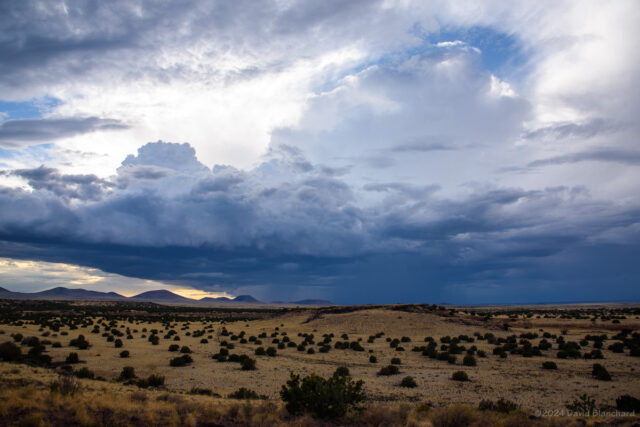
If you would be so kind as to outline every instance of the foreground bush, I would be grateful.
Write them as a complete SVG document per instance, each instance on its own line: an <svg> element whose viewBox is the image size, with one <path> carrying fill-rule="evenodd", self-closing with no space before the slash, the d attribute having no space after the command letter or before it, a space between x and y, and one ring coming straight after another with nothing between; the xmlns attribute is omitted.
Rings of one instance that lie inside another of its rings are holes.
<svg viewBox="0 0 640 427"><path fill-rule="evenodd" d="M333 376L327 379L312 374L301 380L299 375L292 374L290 379L282 388L280 395L286 406L287 411L292 414L308 413L321 418L334 418L344 416L348 409L352 408L365 399L362 380L354 381L348 376L339 375L336 371Z"/></svg>
<svg viewBox="0 0 640 427"><path fill-rule="evenodd" d="M622 395L616 399L616 409L620 411L640 413L640 399L635 398L629 395Z"/></svg>

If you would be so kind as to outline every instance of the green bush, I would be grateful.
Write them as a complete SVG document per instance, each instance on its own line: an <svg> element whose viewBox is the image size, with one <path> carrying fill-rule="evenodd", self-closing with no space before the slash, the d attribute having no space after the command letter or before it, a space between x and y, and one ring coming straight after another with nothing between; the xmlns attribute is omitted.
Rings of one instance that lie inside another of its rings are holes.
<svg viewBox="0 0 640 427"><path fill-rule="evenodd" d="M391 364L394 365L400 365L401 363L401 362L400 358L392 358L391 360Z"/></svg>
<svg viewBox="0 0 640 427"><path fill-rule="evenodd" d="M574 412L580 413L582 415L589 415L593 414L596 408L595 399L586 394L579 396L571 403L565 405L568 410Z"/></svg>
<svg viewBox="0 0 640 427"><path fill-rule="evenodd" d="M171 344L168 349L168 351L173 352L177 352L179 349L180 348L179 345L175 344Z"/></svg>
<svg viewBox="0 0 640 427"><path fill-rule="evenodd" d="M265 352L267 356L271 357L275 357L277 353L277 350L273 347L268 347Z"/></svg>
<svg viewBox="0 0 640 427"><path fill-rule="evenodd" d="M266 352L264 348L263 347L259 347L255 349L255 355L260 356L262 356L266 354Z"/></svg>
<svg viewBox="0 0 640 427"><path fill-rule="evenodd" d="M128 358L130 356L130 352L127 350L123 350L125 351L120 352L120 357L123 358Z"/></svg>
<svg viewBox="0 0 640 427"><path fill-rule="evenodd" d="M348 376L334 375L327 379L312 374L302 379L297 375L291 374L290 378L282 388L280 395L286 406L287 411L292 414L309 413L316 417L327 418L343 417L348 410L364 400L365 396L362 390L364 384L362 380L354 381Z"/></svg>
<svg viewBox="0 0 640 427"><path fill-rule="evenodd" d="M457 371L453 373L451 379L457 381L469 381L469 378L467 374L463 371Z"/></svg>
<svg viewBox="0 0 640 427"><path fill-rule="evenodd" d="M369 358L369 362L372 363L377 363L377 357L372 355Z"/></svg>
<svg viewBox="0 0 640 427"><path fill-rule="evenodd" d="M410 376L407 376L403 378L400 384L401 387L412 388L418 387L417 386L417 384L414 378Z"/></svg>
<svg viewBox="0 0 640 427"><path fill-rule="evenodd" d="M544 369L553 370L557 370L557 365L555 362L551 361L546 361L542 363L542 368Z"/></svg>
<svg viewBox="0 0 640 427"><path fill-rule="evenodd" d="M121 339L116 339L114 342L115 349L116 348L121 348L123 345L123 343Z"/></svg>

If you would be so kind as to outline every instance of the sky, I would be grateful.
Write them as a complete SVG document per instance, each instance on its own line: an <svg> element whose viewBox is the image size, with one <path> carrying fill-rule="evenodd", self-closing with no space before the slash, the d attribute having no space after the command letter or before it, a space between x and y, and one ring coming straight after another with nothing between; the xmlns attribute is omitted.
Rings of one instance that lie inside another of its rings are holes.
<svg viewBox="0 0 640 427"><path fill-rule="evenodd" d="M199 1L28 1L0 3L0 287L28 292L63 286L132 294L161 287L194 297L249 294L264 301L325 299L342 304L413 302L470 304L640 300L640 84L640 4L636 1L349 1Z"/></svg>

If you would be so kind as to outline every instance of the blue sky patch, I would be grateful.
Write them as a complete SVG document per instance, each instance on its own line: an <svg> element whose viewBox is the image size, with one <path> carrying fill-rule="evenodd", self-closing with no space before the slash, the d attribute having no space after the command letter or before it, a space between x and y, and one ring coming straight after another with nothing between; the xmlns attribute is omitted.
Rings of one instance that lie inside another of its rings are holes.
<svg viewBox="0 0 640 427"><path fill-rule="evenodd" d="M25 119L32 119L41 117L50 110L62 104L62 101L56 98L50 97L44 97L42 98L36 98L29 101L18 102L6 101L0 99L0 113L4 113L0 120Z"/></svg>

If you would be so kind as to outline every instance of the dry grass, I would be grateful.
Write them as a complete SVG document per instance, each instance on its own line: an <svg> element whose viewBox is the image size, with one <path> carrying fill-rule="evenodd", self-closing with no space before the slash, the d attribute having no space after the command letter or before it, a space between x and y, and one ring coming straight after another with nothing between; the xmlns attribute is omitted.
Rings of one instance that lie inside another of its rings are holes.
<svg viewBox="0 0 640 427"><path fill-rule="evenodd" d="M290 417L279 402L231 402L224 399L202 398L174 393L141 391L130 389L118 389L108 384L100 384L96 381L84 381L75 395L66 395L52 391L44 384L23 382L18 388L14 382L3 377L0 381L0 425L31 426L224 426L320 426L343 425L366 426L432 426L436 427L489 426L576 426L576 420L560 418L531 418L521 411L505 414L482 412L469 406L459 405L430 409L424 405L413 405L403 404L391 407L372 404L339 420L327 421L314 419L308 416ZM587 425L597 425L604 420L594 419L588 421ZM619 426L632 425L634 420L622 421ZM39 374L41 378L46 379L54 374Z"/></svg>
<svg viewBox="0 0 640 427"><path fill-rule="evenodd" d="M510 321L511 331L500 329L507 317L497 317L484 322L466 313L410 312L378 307L341 313L324 313L315 317L312 311L291 312L281 316L239 321L227 320L224 326L234 333L245 331L247 337L267 333L260 346L275 346L270 336L277 328L297 343L301 342L300 333L314 334L317 343L326 332L335 334L329 353L310 354L291 348L280 349L276 357L254 356L255 344L234 342L233 354L246 354L257 359L258 371L242 371L237 363L218 363L210 357L219 351L221 341L230 339L219 334L223 326L220 322L192 321L188 331L180 321L174 328L182 339L175 344L191 348L194 361L191 366L171 368L168 361L179 354L169 352L167 347L175 341L161 337L159 346L152 345L143 335L142 328L167 330L160 322L119 321L118 325L139 329L130 340L123 339L124 347L118 348L99 334L91 334L91 327L60 330L70 334L46 337L63 345L59 348L46 347L54 362L63 362L70 351L77 351L82 362L73 368L87 367L106 381L79 380L79 392L66 394L50 391L50 383L58 379L52 370L0 363L0 425L323 425L310 417L289 418L277 395L291 372L329 376L339 365L348 367L354 380L363 379L369 400L363 411L347 415L340 424L394 426L443 425L571 425L575 420L556 418L529 419L528 415L539 409L564 409L564 404L579 394L588 393L601 405L612 405L621 394L640 395L639 358L605 351L605 365L615 380L604 384L591 377L592 360L558 360L552 350L542 357L524 358L513 354L504 360L491 354L493 347L484 340L472 343L489 354L487 358L478 358L476 367L461 366L462 354L455 364L430 359L410 349L425 344L424 336L441 337L490 332L499 337L542 330L558 335L567 328L566 341L578 341L586 334L612 334L613 324L584 320L553 318L520 318ZM155 374L167 377L164 390L141 390L115 381L124 366L133 366L139 379ZM224 397L241 387L246 387L268 397L266 401L246 402L188 394L192 388L208 389ZM515 401L523 410L507 415L474 410L482 398L497 401L500 397ZM37 324L1 325L0 343L10 339L11 333L20 333L26 337L42 335ZM349 341L361 340L366 351L337 350L332 347L344 332L349 335ZM399 357L401 376L384 377L375 374L394 357ZM200 343L201 337L186 336L186 332L202 329L206 324L215 327L207 343ZM84 334L93 346L86 350L69 348L69 340ZM397 353L384 339L410 336L411 342L401 344L407 351ZM614 327L640 330L640 319L630 317ZM462 369L469 374L471 381L462 383L451 380L451 373ZM419 386L410 390L399 386L400 377L413 376ZM558 371L541 370L541 362L553 359L558 365ZM366 339L379 332L386 334L371 344ZM123 359L118 356L121 350L130 350L131 357ZM379 363L369 363L369 355L374 355Z"/></svg>

